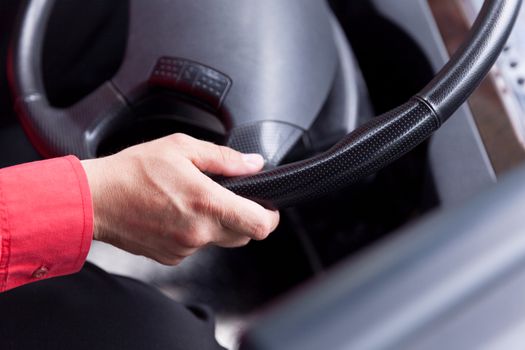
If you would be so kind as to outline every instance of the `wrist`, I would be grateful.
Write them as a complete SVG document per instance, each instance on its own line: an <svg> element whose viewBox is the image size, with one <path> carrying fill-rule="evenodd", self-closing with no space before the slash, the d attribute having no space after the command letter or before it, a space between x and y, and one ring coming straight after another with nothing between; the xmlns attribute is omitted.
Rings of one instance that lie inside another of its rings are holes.
<svg viewBox="0 0 525 350"><path fill-rule="evenodd" d="M88 160L82 160L81 164L86 174L91 195L92 206L93 210L93 240L102 240L101 215L102 215L101 210L102 209L100 205L101 201L101 193L103 190L104 182L100 180L102 180L103 174L100 173L103 169L100 164L102 161L102 159L92 159Z"/></svg>

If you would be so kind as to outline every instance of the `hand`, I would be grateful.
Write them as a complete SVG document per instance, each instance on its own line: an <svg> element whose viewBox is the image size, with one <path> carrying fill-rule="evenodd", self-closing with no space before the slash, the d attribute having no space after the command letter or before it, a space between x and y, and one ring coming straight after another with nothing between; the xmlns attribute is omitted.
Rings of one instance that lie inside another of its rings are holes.
<svg viewBox="0 0 525 350"><path fill-rule="evenodd" d="M81 162L87 175L93 199L95 227L94 238L111 244L135 254L146 256L166 265L175 265L202 247L212 244L224 247L236 247L246 245L251 239L261 240L267 237L278 225L280 213L268 210L256 203L236 195L216 183L202 172L227 176L249 175L260 171L264 163L260 155L244 155L231 149L195 139L182 134L176 134L150 142L131 147L111 156Z"/></svg>

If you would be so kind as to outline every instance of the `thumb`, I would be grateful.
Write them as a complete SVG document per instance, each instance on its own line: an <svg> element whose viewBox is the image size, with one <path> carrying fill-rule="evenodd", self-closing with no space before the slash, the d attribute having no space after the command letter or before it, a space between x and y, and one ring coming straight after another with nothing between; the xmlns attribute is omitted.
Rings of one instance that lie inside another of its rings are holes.
<svg viewBox="0 0 525 350"><path fill-rule="evenodd" d="M187 155L196 167L203 172L207 172L218 175L229 176L237 176L254 174L260 171L263 167L265 162L263 157L258 154L245 154L224 146L219 146L209 142L201 141L194 139L195 143L191 148L191 152Z"/></svg>

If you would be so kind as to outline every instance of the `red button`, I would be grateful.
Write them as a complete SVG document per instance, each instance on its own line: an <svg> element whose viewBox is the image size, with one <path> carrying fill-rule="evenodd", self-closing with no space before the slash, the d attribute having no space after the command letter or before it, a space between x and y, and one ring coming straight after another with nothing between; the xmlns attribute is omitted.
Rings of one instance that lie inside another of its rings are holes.
<svg viewBox="0 0 525 350"><path fill-rule="evenodd" d="M48 272L49 271L47 267L43 266L41 266L41 267L34 271L32 275L33 278L38 279L44 278Z"/></svg>

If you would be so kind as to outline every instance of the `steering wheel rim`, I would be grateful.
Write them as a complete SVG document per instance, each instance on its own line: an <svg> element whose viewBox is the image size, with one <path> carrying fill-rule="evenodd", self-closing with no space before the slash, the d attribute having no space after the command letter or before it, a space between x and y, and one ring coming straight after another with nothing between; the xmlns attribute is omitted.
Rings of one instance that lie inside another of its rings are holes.
<svg viewBox="0 0 525 350"><path fill-rule="evenodd" d="M238 194L275 209L297 204L337 190L373 173L397 159L422 142L438 129L469 96L487 74L499 55L513 27L521 5L521 0L486 0L468 38L448 63L424 89L404 104L374 119L352 132L327 152L306 160L278 167L252 176L224 179L219 181L222 185ZM13 46L10 57L10 82L16 98L16 107L24 128L35 145L46 156L62 155L64 149L83 157L93 157L95 152L93 139L102 137L111 127L119 124L125 114L130 112L130 104L138 95L139 84L132 84L126 89L127 80L117 77L105 83L86 98L71 108L57 109L50 106L46 99L40 72L40 56L43 34L54 0L28 1L18 35L19 39ZM296 67L292 62L283 70L306 71L312 72L316 67L321 88L295 92L291 99L308 106L300 111L319 111L328 91L337 67L337 55L334 49L329 11L323 1L300 1L301 6L310 9L306 15L316 19L319 25L305 35L318 38L313 42L321 42L329 37L327 44L313 48L322 53ZM273 144L271 152L282 152L280 157L272 158L265 154L275 165L302 135L304 129L283 119L256 119L246 123L238 123L232 115L227 115L223 122L235 124L229 144L250 150L264 150L260 143ZM162 76L180 68L186 73L188 65L218 84L219 88L212 91L219 94L220 99L205 97L219 109L233 81L221 71L191 60L159 56L149 80L163 83ZM291 38L291 42L304 40L302 35ZM249 98L247 102L260 106L259 102ZM237 97L237 106L242 105L241 94ZM272 14L282 5L274 5ZM236 110L247 110L246 104ZM251 109L254 114L260 113L257 109ZM275 96L274 92L265 92L270 96ZM235 103L227 110L235 110ZM280 104L285 111L290 107ZM276 1L275 4L292 3ZM140 11L148 12L147 6ZM285 85L292 88L294 84Z"/></svg>
<svg viewBox="0 0 525 350"><path fill-rule="evenodd" d="M256 175L222 180L221 184L236 193L258 202L270 208L279 209L317 198L331 192L335 192L359 180L376 172L399 158L431 136L466 100L479 85L495 63L511 33L521 8L522 0L486 0L466 39L449 61L422 90L400 106L373 119L350 133L328 151L309 159L285 165Z"/></svg>

